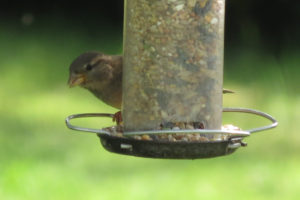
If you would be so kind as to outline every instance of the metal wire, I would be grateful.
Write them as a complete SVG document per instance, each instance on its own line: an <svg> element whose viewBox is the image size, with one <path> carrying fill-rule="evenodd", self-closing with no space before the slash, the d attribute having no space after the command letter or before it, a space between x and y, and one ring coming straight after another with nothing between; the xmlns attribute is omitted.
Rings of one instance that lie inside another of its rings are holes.
<svg viewBox="0 0 300 200"><path fill-rule="evenodd" d="M156 134L174 134L178 133L185 134L197 133L206 134L226 134L231 136L232 137L245 137L250 135L251 133L258 132L270 129L275 127L279 124L278 123L272 116L266 113L252 109L242 108L223 108L223 112L231 112L248 113L257 115L265 118L270 120L272 123L271 125L250 129L251 130L238 131L212 130L202 129L186 130L188 129L174 130L161 130L139 131L132 131L124 132L123 134L127 136L129 135L133 135ZM110 132L102 129L97 129L87 128L75 126L70 123L70 120L77 118L94 117L108 117L113 118L114 114L104 113L85 113L81 114L76 114L68 116L65 121L68 128L72 129L73 130L89 132L100 134L104 134L111 135Z"/></svg>
<svg viewBox="0 0 300 200"><path fill-rule="evenodd" d="M158 130L140 131L127 131L123 133L125 136L130 135L135 135L160 134L178 134L176 133L187 134L197 133L206 134L225 134L230 135L236 137L245 137L250 135L250 133L246 131L231 131L217 130L199 129L191 129L193 130L187 129L182 129L180 130Z"/></svg>
<svg viewBox="0 0 300 200"><path fill-rule="evenodd" d="M238 112L254 114L268 119L273 123L271 125L263 126L264 127L255 128L248 130L245 131L252 133L257 132L258 132L266 130L273 128L275 128L278 124L277 120L270 115L268 114L257 110L244 108L223 108L223 112Z"/></svg>
<svg viewBox="0 0 300 200"><path fill-rule="evenodd" d="M105 113L84 113L82 114L75 114L68 116L65 120L65 124L66 122L67 127L73 130L88 132L100 134L105 134L110 135L110 132L106 131L102 129L97 129L87 128L75 126L70 123L70 120L77 118L95 117L108 117L113 118L114 115L113 114Z"/></svg>

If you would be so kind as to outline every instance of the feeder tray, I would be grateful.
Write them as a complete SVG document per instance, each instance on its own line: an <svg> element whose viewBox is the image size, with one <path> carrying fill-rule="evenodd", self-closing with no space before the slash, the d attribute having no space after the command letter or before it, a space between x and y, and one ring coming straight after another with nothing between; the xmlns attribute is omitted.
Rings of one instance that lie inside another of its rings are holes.
<svg viewBox="0 0 300 200"><path fill-rule="evenodd" d="M160 158L183 159L210 158L219 156L228 155L236 151L239 147L247 145L241 140L245 137L249 136L253 133L262 131L276 127L278 123L271 115L256 110L243 108L223 108L223 112L237 112L254 114L265 118L271 121L273 124L248 130L208 130L204 129L184 130L162 130L144 131L124 132L123 137L112 135L112 130L117 128L117 126L110 127L102 129L94 129L75 126L70 123L71 120L76 118L97 117L107 117L112 118L114 114L99 113L74 114L66 118L66 124L68 128L80 131L96 133L100 139L102 146L108 151L120 154L128 155L151 158ZM210 135L219 134L223 134L228 136L226 140L208 141L194 141L192 142L182 141L170 142L172 141L146 140L139 140L126 136L143 135L172 134L177 134L175 133L186 134L194 133Z"/></svg>

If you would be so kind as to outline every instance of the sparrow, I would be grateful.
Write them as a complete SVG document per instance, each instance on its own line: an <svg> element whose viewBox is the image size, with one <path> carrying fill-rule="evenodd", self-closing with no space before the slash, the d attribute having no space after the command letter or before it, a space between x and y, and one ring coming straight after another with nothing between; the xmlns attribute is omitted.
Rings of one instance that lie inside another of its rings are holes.
<svg viewBox="0 0 300 200"><path fill-rule="evenodd" d="M71 64L69 70L69 78L68 83L70 87L80 86L88 90L105 103L113 107L120 109L122 101L122 56L116 55L108 55L98 52L88 52L84 53L75 59Z"/></svg>
<svg viewBox="0 0 300 200"><path fill-rule="evenodd" d="M69 78L68 83L70 87L79 86L88 90L105 103L109 105L118 109L121 109L122 99L122 77L123 59L121 55L109 55L94 51L90 51L82 54L75 59L71 64L69 68ZM122 120L121 113L120 111L114 114L113 120L119 124ZM230 90L223 89L223 93L234 93Z"/></svg>
<svg viewBox="0 0 300 200"><path fill-rule="evenodd" d="M121 109L122 99L122 56L118 55L107 55L100 52L91 51L82 54L75 59L71 64L69 68L69 77L68 84L70 87L79 86L88 90L105 103L109 105L118 109ZM118 125L122 121L121 112L115 113L113 119Z"/></svg>

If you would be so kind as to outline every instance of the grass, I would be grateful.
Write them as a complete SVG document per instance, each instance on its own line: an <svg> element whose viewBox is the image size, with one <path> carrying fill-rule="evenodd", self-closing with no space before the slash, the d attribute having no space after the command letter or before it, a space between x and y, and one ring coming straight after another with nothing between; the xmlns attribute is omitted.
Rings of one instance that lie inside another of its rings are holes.
<svg viewBox="0 0 300 200"><path fill-rule="evenodd" d="M64 28L63 33L55 36L45 27L19 29L8 25L0 34L1 49L0 71L1 75L0 82L0 199L10 200L37 199L70 199L74 200L89 199L208 199L299 199L300 173L298 121L300 110L300 97L295 86L299 81L293 79L296 75L299 59L296 53L283 55L280 62L269 56L258 56L254 53L246 52L235 55L234 59L229 56L226 65L238 66L237 69L231 68L225 77L225 86L236 91L236 94L224 96L224 106L248 107L258 109L274 115L280 123L276 129L256 134L244 140L250 145L229 156L202 160L171 160L149 159L123 156L106 152L101 146L96 135L71 131L64 125L64 118L72 113L93 112L115 112L116 110L103 104L87 92L78 88L70 90L66 85L69 63L80 53L89 49L97 49L111 53L119 53L121 44L120 35L112 34L89 38L87 33L82 30L75 31ZM266 120L241 114L224 114L224 123L233 123L244 128L249 128L270 123ZM87 122L77 121L82 125L98 127L98 123L104 126L113 124L109 120L99 121L92 120ZM106 41L114 41L113 45L108 45ZM264 69L252 67L265 65Z"/></svg>

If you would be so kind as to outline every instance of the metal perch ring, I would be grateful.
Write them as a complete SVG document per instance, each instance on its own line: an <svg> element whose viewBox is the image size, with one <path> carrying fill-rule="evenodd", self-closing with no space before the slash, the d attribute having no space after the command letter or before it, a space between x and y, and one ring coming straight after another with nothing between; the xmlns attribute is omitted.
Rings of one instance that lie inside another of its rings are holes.
<svg viewBox="0 0 300 200"><path fill-rule="evenodd" d="M252 109L242 108L223 108L223 112L233 112L248 113L257 115L265 118L271 121L273 123L272 124L265 126L242 131L235 131L213 130L202 129L186 130L185 129L179 130L158 130L144 131L140 131L124 132L125 137L126 136L133 135L156 134L170 134L179 133L188 134L192 133L213 134L228 134L234 137L245 137L250 135L251 133L258 132L270 129L275 127L279 124L278 123L272 116L266 113ZM96 129L80 127L72 125L70 122L73 119L79 118L94 117L106 117L113 118L114 114L104 113L85 113L81 114L77 114L71 115L66 118L66 124L68 128L79 131L90 132L99 134L103 134L110 135L110 132L102 129Z"/></svg>
<svg viewBox="0 0 300 200"><path fill-rule="evenodd" d="M236 151L239 147L247 145L241 140L245 137L251 135L251 133L267 130L277 126L277 121L270 115L256 110L243 108L224 108L222 112L235 112L248 113L260 116L270 120L272 124L265 126L248 130L240 131L209 130L204 129L188 130L158 130L148 131L126 132L122 135L126 136L129 135L129 136L145 134L173 134L180 133L223 134L228 134L227 140L213 141L193 141L189 142L185 141L174 142L155 140L150 141L148 140L137 140L131 137L123 137L113 136L109 131L109 129L94 129L75 126L70 123L70 120L77 118L96 117L107 117L112 118L114 114L96 113L90 113L70 115L70 116L66 118L66 123L69 128L75 130L96 133L100 139L102 146L107 150L115 153L135 156L153 158L189 159L218 157L219 156L228 155Z"/></svg>

